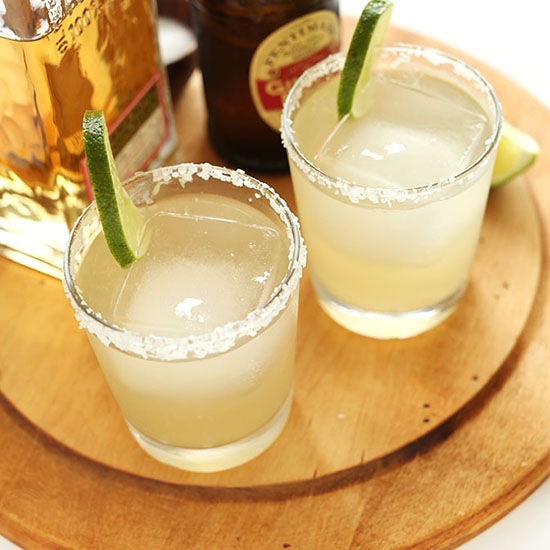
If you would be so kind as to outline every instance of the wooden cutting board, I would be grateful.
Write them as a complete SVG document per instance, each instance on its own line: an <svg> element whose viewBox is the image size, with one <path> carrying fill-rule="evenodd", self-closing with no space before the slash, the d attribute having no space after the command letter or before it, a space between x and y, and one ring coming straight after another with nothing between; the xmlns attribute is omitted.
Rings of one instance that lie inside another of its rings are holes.
<svg viewBox="0 0 550 550"><path fill-rule="evenodd" d="M79 331L59 282L2 259L0 264L0 532L22 546L45 548L328 548L450 548L474 535L506 513L532 491L550 473L550 419L549 264L550 174L549 136L550 114L524 91L493 70L473 62L494 85L508 120L538 137L543 152L535 167L515 182L491 194L470 286L457 312L447 322L427 334L402 342L379 342L350 334L327 319L317 304L306 273L301 292L295 398L290 421L279 440L266 453L244 466L217 474L190 474L159 464L140 451L128 433L83 333ZM211 150L204 134L205 114L199 75L195 74L175 109L185 160L222 163ZM265 178L294 206L289 177ZM392 28L390 40L434 45L423 38Z"/></svg>

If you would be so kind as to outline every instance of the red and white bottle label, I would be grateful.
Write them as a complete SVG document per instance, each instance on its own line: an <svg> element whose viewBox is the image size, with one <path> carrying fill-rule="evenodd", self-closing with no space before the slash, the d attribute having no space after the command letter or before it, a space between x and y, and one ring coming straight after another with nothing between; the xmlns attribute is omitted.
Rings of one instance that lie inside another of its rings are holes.
<svg viewBox="0 0 550 550"><path fill-rule="evenodd" d="M152 161L156 158L162 146L169 138L169 121L163 91L163 80L160 72L157 72L143 87L132 101L108 127L111 146L121 182L130 177L138 171L147 169ZM86 187L89 200L94 199L85 158L84 156L81 162L81 169Z"/></svg>
<svg viewBox="0 0 550 550"><path fill-rule="evenodd" d="M252 98L259 115L269 126L278 131L280 127L280 118L285 98L293 84L305 70L329 55L338 51L340 43L340 26L338 17L334 12L327 10L320 10L298 18L279 28L265 38L255 51L251 61L249 73L249 82Z"/></svg>

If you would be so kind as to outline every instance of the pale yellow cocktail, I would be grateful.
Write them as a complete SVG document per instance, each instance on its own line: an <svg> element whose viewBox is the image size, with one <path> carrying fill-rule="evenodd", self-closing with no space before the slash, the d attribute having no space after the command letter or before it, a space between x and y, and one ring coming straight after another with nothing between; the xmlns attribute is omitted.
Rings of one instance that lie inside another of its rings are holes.
<svg viewBox="0 0 550 550"><path fill-rule="evenodd" d="M500 111L492 90L479 74L459 61L439 52L415 47L399 46L385 48L371 77L372 106L366 116L356 120L347 117L338 121L335 96L344 59L342 54L325 60L302 76L288 97L283 118L283 138L287 148L300 217L309 253L314 282L321 305L337 321L353 331L380 338L407 337L426 330L444 319L454 308L464 290L475 251L488 193L500 127Z"/></svg>
<svg viewBox="0 0 550 550"><path fill-rule="evenodd" d="M95 206L87 211L77 225L68 251L67 285L80 322L88 330L90 341L112 391L134 436L143 448L158 459L187 470L210 471L233 467L259 454L277 437L284 425L290 407L293 373L299 279L305 255L295 219L281 199L267 186L240 173L208 166L183 165L135 177L127 189L139 204L151 240L147 254L123 270L112 258L98 223Z"/></svg>

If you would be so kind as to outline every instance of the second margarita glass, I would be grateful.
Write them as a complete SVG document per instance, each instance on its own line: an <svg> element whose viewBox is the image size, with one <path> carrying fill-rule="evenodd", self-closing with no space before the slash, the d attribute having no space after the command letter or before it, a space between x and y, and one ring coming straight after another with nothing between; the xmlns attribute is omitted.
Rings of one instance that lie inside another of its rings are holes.
<svg viewBox="0 0 550 550"><path fill-rule="evenodd" d="M293 87L285 103L282 121L282 137L287 150L301 223L308 248L313 281L321 306L334 320L354 332L378 338L405 338L432 328L452 313L465 289L482 222L501 128L501 110L492 88L476 70L450 55L423 47L400 45L383 48L371 76L372 108L362 119L338 121L336 96L345 54L333 55L305 72Z"/></svg>

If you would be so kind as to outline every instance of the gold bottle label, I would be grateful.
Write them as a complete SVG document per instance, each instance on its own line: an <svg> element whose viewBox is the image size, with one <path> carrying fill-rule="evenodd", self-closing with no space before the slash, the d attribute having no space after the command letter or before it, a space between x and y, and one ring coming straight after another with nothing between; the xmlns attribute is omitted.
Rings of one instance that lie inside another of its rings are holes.
<svg viewBox="0 0 550 550"><path fill-rule="evenodd" d="M340 42L340 28L338 16L334 12L327 10L320 10L298 18L284 25L266 37L257 48L252 58L249 73L249 82L251 94L256 108L261 118L272 128L278 131L280 127L280 117L284 101L293 84L305 70L329 55L338 51Z"/></svg>

